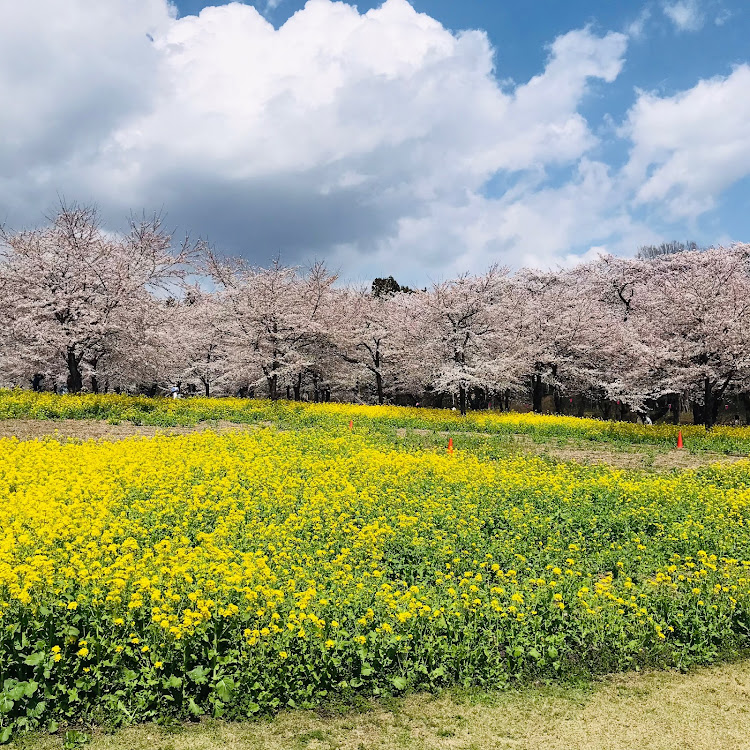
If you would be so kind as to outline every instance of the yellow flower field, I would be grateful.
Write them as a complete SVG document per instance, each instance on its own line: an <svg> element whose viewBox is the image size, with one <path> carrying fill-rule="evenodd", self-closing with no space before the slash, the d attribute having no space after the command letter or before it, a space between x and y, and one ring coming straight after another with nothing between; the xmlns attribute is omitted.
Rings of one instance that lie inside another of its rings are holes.
<svg viewBox="0 0 750 750"><path fill-rule="evenodd" d="M337 429L353 419L361 431L380 431L398 428L414 428L497 434L525 434L534 438L557 437L627 445L652 445L671 448L676 445L678 430L684 434L687 450L706 450L750 456L750 428L719 425L707 432L703 426L661 424L649 425L527 413L476 411L464 417L450 410L329 403L323 404L255 399L223 398L157 399L110 394L100 395L84 394L59 396L54 394L0 389L0 419L17 418L50 419L104 419L109 421L162 426L193 425L199 422L221 420L237 423L270 423L289 428L320 427Z"/></svg>
<svg viewBox="0 0 750 750"><path fill-rule="evenodd" d="M0 440L0 738L8 739L14 730L87 720L114 722L208 714L239 717L289 706L310 706L322 700L454 684L496 686L513 681L586 675L640 667L706 663L747 647L750 624L750 462L663 475L559 463L524 456L492 460L460 450L453 453L390 447L366 425L392 412L326 405L305 408L322 416L301 429L131 439L115 443ZM350 433L341 418L356 413L359 432ZM216 411L232 404L201 402Z"/></svg>

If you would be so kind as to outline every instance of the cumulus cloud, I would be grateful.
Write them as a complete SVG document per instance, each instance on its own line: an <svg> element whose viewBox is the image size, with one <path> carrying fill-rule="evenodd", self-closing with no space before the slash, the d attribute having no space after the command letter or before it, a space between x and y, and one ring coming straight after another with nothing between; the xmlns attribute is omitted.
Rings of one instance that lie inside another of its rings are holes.
<svg viewBox="0 0 750 750"><path fill-rule="evenodd" d="M573 265L594 256L605 248L610 252L630 251L655 239L653 230L633 219L628 210L629 187L602 162L584 158L577 163L571 179L559 187L541 187L534 185L521 185L494 199L473 193L463 204L433 204L425 215L402 217L396 235L384 239L372 257L364 260L370 269L381 268L401 251L401 267L414 278L424 277L427 268L431 278L455 276L469 269L479 270L497 262L516 267L524 266L542 268ZM352 248L342 247L335 259L341 261L346 258Z"/></svg>
<svg viewBox="0 0 750 750"><path fill-rule="evenodd" d="M706 19L700 4L700 0L679 0L676 2L668 2L663 5L663 11L678 31L697 31L702 27Z"/></svg>
<svg viewBox="0 0 750 750"><path fill-rule="evenodd" d="M630 39L642 39L645 34L646 25L651 17L651 9L646 5L640 12L636 18L626 25L625 32Z"/></svg>
<svg viewBox="0 0 750 750"><path fill-rule="evenodd" d="M313 256L328 258L350 276L411 268L414 276L479 268L487 262L564 261L572 245L584 249L641 231L621 210L622 181L588 156L599 141L579 110L594 80L612 82L621 72L628 38L622 34L574 30L552 41L544 70L525 83L511 87L499 84L491 44L480 30L455 34L402 0L391 0L364 14L347 3L313 0L277 29L252 6L237 3L204 9L199 16L177 17L166 0L110 0L105 4L69 0L63 16L54 0L31 0L13 5L14 18L0 30L0 92L20 106L0 111L0 128L13 136L0 142L0 194L12 222L30 222L61 193L69 198L98 200L105 216L118 217L131 208L166 208L171 223L200 233L230 252L242 252L262 264L279 251L288 263ZM515 187L500 197L486 197L483 186L499 171L515 176ZM543 187L547 170L570 166L574 175L570 183L554 189Z"/></svg>
<svg viewBox="0 0 750 750"><path fill-rule="evenodd" d="M22 3L6 3L3 9L3 23L0 29L0 92L3 104L0 108L0 194L7 205L20 211L37 197L37 188L46 182L58 183L70 158L93 158L100 144L126 119L135 113L148 111L154 104L152 82L159 56L146 34L162 34L173 20L172 8L161 0L137 0L93 4L84 0L68 0L64 9L48 0L28 0Z"/></svg>
<svg viewBox="0 0 750 750"><path fill-rule="evenodd" d="M642 91L629 113L623 132L634 143L625 172L635 192L636 203L654 203L663 208L671 218L692 217L711 209L721 192L750 173L750 65L740 65L728 76L703 80L687 91L666 98Z"/></svg>

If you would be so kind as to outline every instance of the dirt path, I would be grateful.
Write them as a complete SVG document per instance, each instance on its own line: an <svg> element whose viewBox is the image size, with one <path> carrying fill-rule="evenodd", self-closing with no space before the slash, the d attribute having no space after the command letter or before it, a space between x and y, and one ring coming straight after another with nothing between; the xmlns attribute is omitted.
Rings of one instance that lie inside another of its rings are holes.
<svg viewBox="0 0 750 750"><path fill-rule="evenodd" d="M395 431L401 437L406 437L410 433L423 436L453 437L455 447L460 450L462 437L483 438L521 452L544 456L565 461L574 461L584 464L605 464L622 468L648 468L663 470L697 468L717 463L726 464L733 463L749 457L710 452L692 453L685 450L665 450L657 446L645 445L628 448L618 448L604 443L599 447L587 441L563 440L551 437L545 443L537 442L527 435L513 434L496 434L477 432L454 432L399 428Z"/></svg>
<svg viewBox="0 0 750 750"><path fill-rule="evenodd" d="M0 421L0 437L16 437L20 440L28 440L49 437L62 440L70 439L83 440L89 439L115 441L134 436L152 437L161 434L181 435L208 430L219 432L254 430L258 428L259 424L234 423L226 421L199 423L195 426L179 426L167 427L144 425L134 425L130 423L110 424L101 420L52 420L10 419Z"/></svg>

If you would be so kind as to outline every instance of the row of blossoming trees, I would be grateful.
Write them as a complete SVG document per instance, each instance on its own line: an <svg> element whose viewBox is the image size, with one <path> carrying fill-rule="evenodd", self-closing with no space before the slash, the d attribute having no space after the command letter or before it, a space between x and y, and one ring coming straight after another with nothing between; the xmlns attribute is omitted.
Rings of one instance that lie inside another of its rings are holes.
<svg viewBox="0 0 750 750"><path fill-rule="evenodd" d="M581 413L585 405L599 407L603 416L622 416L625 410L648 410L655 417L673 416L690 407L696 420L711 426L730 402L750 410L750 255L750 244L629 259L607 256L565 271L508 271L494 266L484 274L436 282L427 290L373 294L370 290L340 286L321 263L303 271L276 263L261 269L242 260L221 258L203 243L183 243L177 250L158 219L131 220L128 233L118 236L101 230L94 208L64 205L47 227L17 232L2 230L0 264L1 311L0 379L6 384L70 390L162 392L179 381L183 392L365 401L455 405L463 411L524 401L534 409Z"/></svg>

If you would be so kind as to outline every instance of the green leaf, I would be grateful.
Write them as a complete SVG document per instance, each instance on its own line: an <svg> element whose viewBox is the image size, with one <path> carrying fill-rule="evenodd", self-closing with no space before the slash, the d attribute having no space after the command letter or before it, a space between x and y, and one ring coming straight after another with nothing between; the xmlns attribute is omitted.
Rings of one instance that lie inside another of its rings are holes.
<svg viewBox="0 0 750 750"><path fill-rule="evenodd" d="M42 651L38 651L26 657L25 661L25 665L36 666L40 664L45 661L46 657L46 653Z"/></svg>
<svg viewBox="0 0 750 750"><path fill-rule="evenodd" d="M218 696L223 702L228 702L230 701L235 690L235 682L230 678L226 677L219 680L216 684L215 689Z"/></svg>
<svg viewBox="0 0 750 750"><path fill-rule="evenodd" d="M25 696L26 692L27 683L21 682L16 685L9 691L8 690L8 695L12 700L17 701Z"/></svg>
<svg viewBox="0 0 750 750"><path fill-rule="evenodd" d="M167 687L174 688L180 688L182 684L182 678L173 675L169 677L166 683Z"/></svg>
<svg viewBox="0 0 750 750"><path fill-rule="evenodd" d="M407 682L406 678L399 676L397 676L392 678L391 682L397 690L403 690L406 688Z"/></svg>
<svg viewBox="0 0 750 750"><path fill-rule="evenodd" d="M0 744L5 744L9 742L11 737L12 731L12 726L8 726L0 730Z"/></svg>
<svg viewBox="0 0 750 750"><path fill-rule="evenodd" d="M374 672L374 670L370 664L364 663L360 671L361 675L366 677L367 676L371 676Z"/></svg>
<svg viewBox="0 0 750 750"><path fill-rule="evenodd" d="M260 707L257 703L253 702L250 702L247 707L248 714L250 715L258 713L260 711Z"/></svg>
<svg viewBox="0 0 750 750"><path fill-rule="evenodd" d="M541 656L540 652L535 648L530 648L527 653L530 657L536 660L540 660Z"/></svg>
<svg viewBox="0 0 750 750"><path fill-rule="evenodd" d="M512 655L514 658L518 658L522 656L524 653L524 649L519 646L515 646L512 651Z"/></svg>
<svg viewBox="0 0 750 750"><path fill-rule="evenodd" d="M37 719L43 714L47 704L45 701L40 701L34 708L27 710L27 716Z"/></svg>
<svg viewBox="0 0 750 750"><path fill-rule="evenodd" d="M193 669L187 672L187 676L191 678L190 679L199 684L205 682L206 682L206 677L209 671L202 666L198 666Z"/></svg>
<svg viewBox="0 0 750 750"><path fill-rule="evenodd" d="M90 740L90 736L86 733L75 730L69 730L65 732L63 747L67 750L72 750L85 744Z"/></svg>
<svg viewBox="0 0 750 750"><path fill-rule="evenodd" d="M14 708L15 702L5 695L0 695L0 714L8 714Z"/></svg>
<svg viewBox="0 0 750 750"><path fill-rule="evenodd" d="M36 691L39 685L36 681L31 680L25 683L21 683L25 685L24 693L26 697L31 697Z"/></svg>
<svg viewBox="0 0 750 750"><path fill-rule="evenodd" d="M558 651L554 646L550 646L547 651L549 658L554 659L558 656Z"/></svg>
<svg viewBox="0 0 750 750"><path fill-rule="evenodd" d="M195 702L193 698L190 698L188 702L188 708L191 714L197 717L203 715L203 711Z"/></svg>

